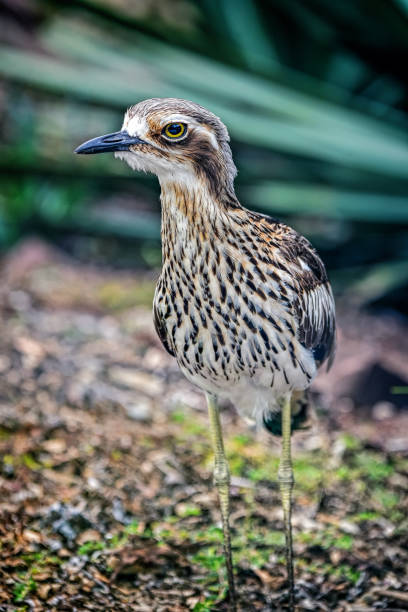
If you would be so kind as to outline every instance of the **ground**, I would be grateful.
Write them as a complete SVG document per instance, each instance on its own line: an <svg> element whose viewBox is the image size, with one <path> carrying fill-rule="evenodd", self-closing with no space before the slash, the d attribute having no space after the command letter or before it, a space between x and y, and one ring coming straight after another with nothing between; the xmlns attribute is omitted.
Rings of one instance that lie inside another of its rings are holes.
<svg viewBox="0 0 408 612"><path fill-rule="evenodd" d="M181 376L173 359L164 352L154 334L150 311L153 283L151 276L97 270L71 262L41 243L30 240L6 259L1 272L0 451L3 459L0 475L1 514L0 533L0 611L112 610L173 612L227 610L219 512L212 482L212 457L204 397ZM294 539L298 610L360 611L408 609L408 534L407 530L408 448L408 414L404 409L407 350L403 345L404 325L393 317L344 311L340 315L339 354L333 370L315 382L316 422L310 430L295 437ZM233 546L240 610L285 610L286 596L282 525L277 478L279 440L253 433L229 406L222 413L232 476Z"/></svg>

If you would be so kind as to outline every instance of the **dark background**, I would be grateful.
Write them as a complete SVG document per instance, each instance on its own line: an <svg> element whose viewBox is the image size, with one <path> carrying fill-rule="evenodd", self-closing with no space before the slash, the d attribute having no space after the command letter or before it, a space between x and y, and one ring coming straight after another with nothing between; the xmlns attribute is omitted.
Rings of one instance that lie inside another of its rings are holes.
<svg viewBox="0 0 408 612"><path fill-rule="evenodd" d="M287 220L311 239L326 260L337 293L346 294L358 302L406 313L408 277L408 153L407 124L408 6L405 0L362 0L337 3L325 0L223 1L155 0L78 0L74 2L6 0L0 1L1 153L0 247L4 252L26 235L39 234L81 260L121 267L153 267L160 263L158 186L154 178L135 175L111 155L80 159L71 153L76 145L90 137L120 129L124 108L147 97L173 96L192 99L217 113L229 128L238 170L237 191L244 204Z"/></svg>

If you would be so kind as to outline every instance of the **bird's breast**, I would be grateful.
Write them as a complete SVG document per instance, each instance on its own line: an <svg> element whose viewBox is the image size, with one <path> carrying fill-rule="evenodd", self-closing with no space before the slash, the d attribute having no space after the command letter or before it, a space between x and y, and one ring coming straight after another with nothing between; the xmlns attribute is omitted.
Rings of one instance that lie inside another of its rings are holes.
<svg viewBox="0 0 408 612"><path fill-rule="evenodd" d="M206 391L217 392L238 385L243 378L255 385L272 388L276 394L292 388L305 388L309 384L315 369L310 354L297 340L297 323L288 307L290 302L289 289L283 295L279 290L278 270L272 274L262 267L259 261L252 260L232 245L217 246L214 241L192 240L168 250L155 294L154 309L160 336L167 349L175 355L181 368L188 378Z"/></svg>

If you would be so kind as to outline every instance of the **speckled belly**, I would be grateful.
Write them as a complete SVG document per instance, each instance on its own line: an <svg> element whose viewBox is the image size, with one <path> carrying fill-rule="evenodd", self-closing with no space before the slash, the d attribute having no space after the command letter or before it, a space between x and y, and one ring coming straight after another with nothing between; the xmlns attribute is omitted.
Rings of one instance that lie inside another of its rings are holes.
<svg viewBox="0 0 408 612"><path fill-rule="evenodd" d="M154 302L155 316L160 321L158 331L164 345L174 355L187 378L204 390L229 397L236 402L236 394L244 388L264 389L275 397L293 389L303 389L308 386L315 372L315 366L311 353L297 341L295 323L283 305L267 296L268 285L245 286L245 296L241 289L242 284L232 282L226 286L220 279L225 277L219 272L224 262L220 262L218 267L202 269L199 275L188 274L188 270L164 270L158 284Z"/></svg>

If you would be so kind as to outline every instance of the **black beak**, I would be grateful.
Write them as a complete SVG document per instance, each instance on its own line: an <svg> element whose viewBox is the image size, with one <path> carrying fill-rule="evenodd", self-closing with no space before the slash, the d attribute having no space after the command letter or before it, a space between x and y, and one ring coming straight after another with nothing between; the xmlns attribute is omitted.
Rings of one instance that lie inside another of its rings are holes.
<svg viewBox="0 0 408 612"><path fill-rule="evenodd" d="M103 136L97 137L86 142L77 147L74 152L78 154L93 154L116 151L127 151L131 145L144 143L144 141L135 136L133 137L129 135L126 131L122 131L109 134Z"/></svg>

